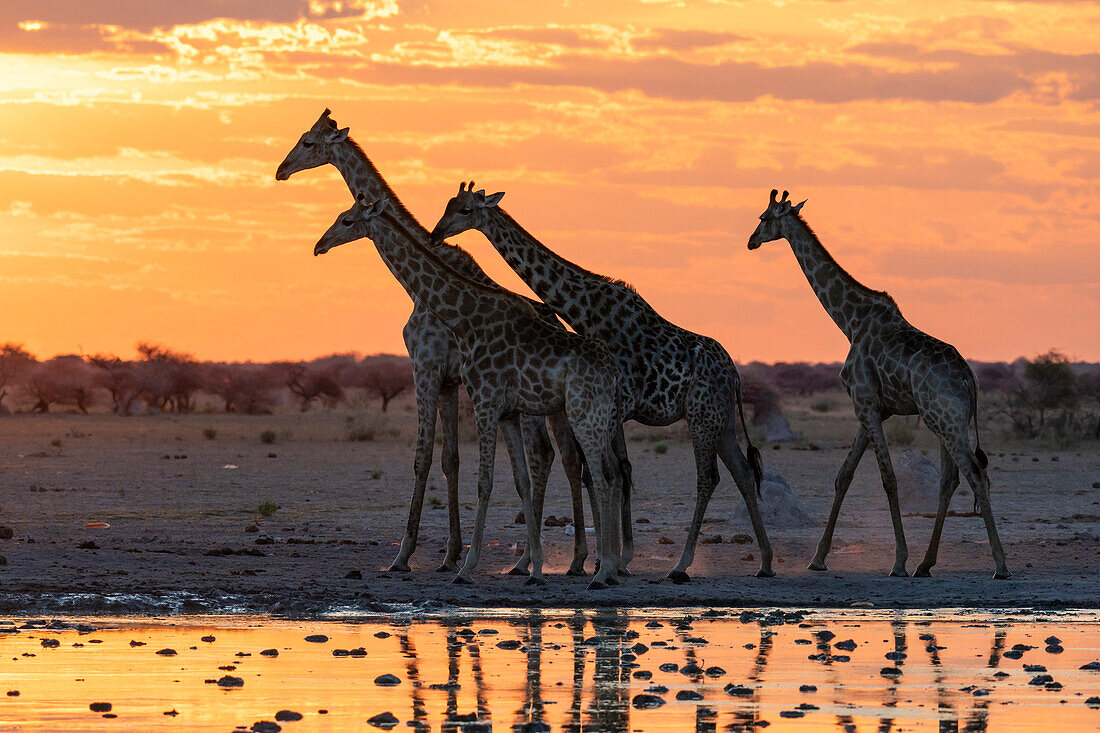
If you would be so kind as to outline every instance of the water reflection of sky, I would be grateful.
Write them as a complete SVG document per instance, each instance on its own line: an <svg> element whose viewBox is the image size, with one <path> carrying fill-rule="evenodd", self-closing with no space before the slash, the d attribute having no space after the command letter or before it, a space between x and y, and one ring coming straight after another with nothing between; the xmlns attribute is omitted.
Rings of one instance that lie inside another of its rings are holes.
<svg viewBox="0 0 1100 733"><path fill-rule="evenodd" d="M1100 727L1100 710L1087 708L1086 698L1100 693L1100 672L1078 669L1100 658L1100 619L1094 614L1018 616L808 612L802 621L779 623L764 612L708 617L701 610L650 612L608 610L523 612L417 618L416 614L352 621L292 621L258 618L94 619L95 632L25 628L19 633L0 633L0 730L151 730L161 728L221 732L274 719L280 709L301 713L302 720L279 723L287 731L371 730L368 720L388 711L397 720L394 730L714 731L767 730L934 731L1093 730ZM243 679L242 688L224 688L212 681L228 676ZM92 702L111 702L110 719L88 709ZM375 681L387 673L399 678L393 687ZM329 637L322 643L304 641L315 633ZM1056 635L1060 653L1045 640ZM362 647L367 655L344 654Z"/></svg>

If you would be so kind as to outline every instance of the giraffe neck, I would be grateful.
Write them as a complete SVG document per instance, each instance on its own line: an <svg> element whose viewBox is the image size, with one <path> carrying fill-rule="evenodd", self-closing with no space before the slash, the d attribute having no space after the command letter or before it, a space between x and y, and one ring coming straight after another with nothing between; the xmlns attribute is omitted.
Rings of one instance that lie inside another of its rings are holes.
<svg viewBox="0 0 1100 733"><path fill-rule="evenodd" d="M815 234L796 213L783 217L781 225L782 235L786 238L810 285L825 309L851 343L856 333L866 328L870 318L882 316L884 309L891 314L899 313L893 300L887 293L873 290L861 284L838 264L820 242Z"/></svg>
<svg viewBox="0 0 1100 733"><path fill-rule="evenodd" d="M332 164L339 170L353 196L363 192L369 202L385 197L390 200L389 211L407 233L421 246L428 247L430 243L430 234L404 205L357 143L348 138L334 147ZM496 285L468 253L455 245L444 244L433 249L441 259L464 276L484 285Z"/></svg>
<svg viewBox="0 0 1100 733"><path fill-rule="evenodd" d="M413 299L422 304L460 338L469 337L473 332L471 317L517 305L522 309L522 300L497 287L487 287L462 277L431 249L419 245L413 233L408 231L399 220L388 212L381 214L384 221L374 227L373 241L380 255L390 271Z"/></svg>
<svg viewBox="0 0 1100 733"><path fill-rule="evenodd" d="M603 314L610 318L618 312L625 295L644 303L627 285L588 271L554 253L523 228L509 215L497 206L487 209L480 229L510 266L539 297L545 303L550 306L576 330L594 335L600 330L599 316ZM622 327L622 322L617 319L617 329Z"/></svg>

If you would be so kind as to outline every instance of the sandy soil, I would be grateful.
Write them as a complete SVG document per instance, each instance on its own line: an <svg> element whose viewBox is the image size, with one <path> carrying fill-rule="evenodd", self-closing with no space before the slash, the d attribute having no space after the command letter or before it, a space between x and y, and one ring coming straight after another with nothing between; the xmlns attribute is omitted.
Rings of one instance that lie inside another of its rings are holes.
<svg viewBox="0 0 1100 733"><path fill-rule="evenodd" d="M411 483L413 416L407 403L385 418L345 411L265 416L200 415L121 418L104 415L17 416L0 419L0 524L13 533L0 547L0 613L141 613L227 611L308 613L340 608L369 611L404 602L472 606L846 606L867 601L877 607L1100 607L1100 489L1100 447L1086 443L1064 450L1040 450L983 436L991 458L994 506L1013 579L995 582L983 524L978 517L949 518L934 579L888 578L894 548L886 505L873 460L865 458L847 498L827 574L806 571L831 499L833 479L854 429L838 395L837 409L825 415L788 409L793 427L808 436L803 443L764 447L765 467L782 472L815 520L806 528L770 527L779 578L757 580L758 548L732 540L751 529L730 520L740 497L726 472L709 509L690 584L676 585L664 580L679 554L695 498L692 451L679 428L630 431L636 483L634 510L638 553L631 567L636 575L610 591L587 592L584 579L565 577L573 540L561 526L544 530L549 585L533 589L501 572L513 564L525 530L513 521L520 507L502 449L487 532L489 543L473 587L449 585L450 575L435 573L446 538L446 509L426 506L412 574L385 573L402 535ZM464 532L471 531L477 453L469 441L461 449ZM905 519L912 571L922 557L933 519L909 513ZM555 465L548 494L546 515L569 516L568 492L559 466ZM377 433L371 442L349 442L348 430L367 425ZM445 500L445 483L435 467L428 496ZM274 515L261 519L255 507L268 498L282 506ZM952 508L968 512L972 500L964 483ZM928 434L918 434L914 448L938 456ZM260 443L264 429L277 432L275 444ZM669 446L663 455L651 449L660 440ZM212 441L202 436L205 427L218 430ZM89 522L108 522L109 528L86 527Z"/></svg>

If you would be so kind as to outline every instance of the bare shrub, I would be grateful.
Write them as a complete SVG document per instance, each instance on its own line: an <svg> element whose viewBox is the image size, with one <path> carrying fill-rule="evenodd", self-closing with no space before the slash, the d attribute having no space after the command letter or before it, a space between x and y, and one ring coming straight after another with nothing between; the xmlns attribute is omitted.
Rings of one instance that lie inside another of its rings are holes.
<svg viewBox="0 0 1100 733"><path fill-rule="evenodd" d="M96 385L106 390L110 397L114 414L122 416L131 415L133 405L141 390L135 371L134 364L123 360L112 354L97 354L87 358L87 363L96 369L94 380Z"/></svg>
<svg viewBox="0 0 1100 733"><path fill-rule="evenodd" d="M203 380L203 369L190 355L173 351L163 346L142 342L137 347L141 359L135 373L141 388L142 398L148 406L162 411L189 412L193 409L193 396L201 388Z"/></svg>
<svg viewBox="0 0 1100 733"><path fill-rule="evenodd" d="M332 364L325 364L317 366L304 364L293 366L286 381L287 388L299 398L301 412L305 412L309 410L314 400L320 400L322 404L330 409L335 408L345 397L344 392L339 383L340 375L340 367Z"/></svg>
<svg viewBox="0 0 1100 733"><path fill-rule="evenodd" d="M367 393L380 398L382 402L382 412L387 412L390 401L413 388L413 378L411 361L405 357L381 355L366 358L355 367L353 379L355 386L362 387Z"/></svg>
<svg viewBox="0 0 1100 733"><path fill-rule="evenodd" d="M31 370L37 363L34 357L20 345L9 342L0 347L0 412L3 412L3 400L10 389L20 382Z"/></svg>
<svg viewBox="0 0 1100 733"><path fill-rule="evenodd" d="M275 391L285 383L284 372L276 365L248 363L227 364L223 363L204 364L203 375L203 390L218 397L223 400L225 411L249 414L269 414L274 404Z"/></svg>
<svg viewBox="0 0 1100 733"><path fill-rule="evenodd" d="M25 389L34 401L33 410L42 413L48 412L51 405L71 405L86 415L89 407L94 403L95 373L82 357L77 355L62 355L38 364L27 375Z"/></svg>
<svg viewBox="0 0 1100 733"><path fill-rule="evenodd" d="M891 445L904 446L911 446L914 442L916 438L916 427L906 417L900 416L895 416L886 423L884 432L888 442Z"/></svg>

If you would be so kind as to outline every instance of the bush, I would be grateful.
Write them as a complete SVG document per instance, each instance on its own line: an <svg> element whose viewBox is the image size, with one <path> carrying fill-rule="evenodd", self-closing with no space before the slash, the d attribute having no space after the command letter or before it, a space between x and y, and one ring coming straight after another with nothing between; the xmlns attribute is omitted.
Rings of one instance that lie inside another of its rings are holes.
<svg viewBox="0 0 1100 733"><path fill-rule="evenodd" d="M270 430L266 430L260 433L260 439L261 443L266 444L271 444L276 443L277 435L274 431Z"/></svg>
<svg viewBox="0 0 1100 733"><path fill-rule="evenodd" d="M668 444L662 441L657 443L653 446L653 450L655 454L662 455L668 452L669 448Z"/></svg>
<svg viewBox="0 0 1100 733"><path fill-rule="evenodd" d="M916 431L913 425L910 424L909 420L902 417L895 417L886 424L885 429L885 433L889 444L901 446L911 446L914 442L916 438Z"/></svg>
<svg viewBox="0 0 1100 733"><path fill-rule="evenodd" d="M214 440L217 435L217 430L210 428L204 428L202 431L202 435L208 440Z"/></svg>
<svg viewBox="0 0 1100 733"><path fill-rule="evenodd" d="M275 512L281 508L277 503L269 499L267 499L259 504L256 509L257 513L265 517L272 516Z"/></svg>

